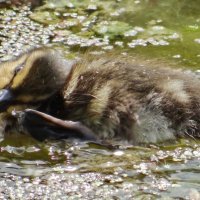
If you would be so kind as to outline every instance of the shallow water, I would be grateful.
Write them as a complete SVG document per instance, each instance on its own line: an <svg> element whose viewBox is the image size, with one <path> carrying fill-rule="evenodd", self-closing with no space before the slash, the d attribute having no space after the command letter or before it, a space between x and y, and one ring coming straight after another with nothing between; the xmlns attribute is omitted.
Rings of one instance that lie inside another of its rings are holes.
<svg viewBox="0 0 200 200"><path fill-rule="evenodd" d="M129 145L116 145L112 148L108 148L94 143L88 143L60 141L61 142L50 141L43 143L39 143L25 136L20 136L17 141L16 138L7 138L1 145L0 170L0 185L1 187L0 196L13 199L109 199L154 199L171 197L176 198L190 199L198 196L200 181L199 177L200 169L200 143L195 141L189 141L185 140L177 142L177 144L166 146L136 147Z"/></svg>
<svg viewBox="0 0 200 200"><path fill-rule="evenodd" d="M148 147L135 147L130 145L113 143L113 148L91 143L86 143L73 141L48 141L40 143L27 136L19 135L12 135L0 141L0 199L200 199L200 142L192 139L188 140L180 140L173 144L157 145L152 145ZM67 57L79 57L85 51L89 49L91 53L96 54L106 53L112 51L129 55L140 56L145 59L163 60L177 66L188 67L198 71L200 58L200 15L199 10L200 4L197 0L189 1L170 0L166 1L150 0L143 1L133 0L104 1L92 0L77 1L49 0L43 5L31 11L29 6L17 7L5 5L0 8L0 60L6 60L18 54L26 49L44 44L60 49L65 52Z"/></svg>

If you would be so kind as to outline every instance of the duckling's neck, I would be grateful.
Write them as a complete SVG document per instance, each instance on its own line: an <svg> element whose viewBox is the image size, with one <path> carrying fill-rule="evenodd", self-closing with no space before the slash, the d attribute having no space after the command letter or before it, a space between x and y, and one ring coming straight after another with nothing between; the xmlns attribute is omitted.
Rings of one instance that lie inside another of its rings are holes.
<svg viewBox="0 0 200 200"><path fill-rule="evenodd" d="M64 101L62 95L61 96L60 92L58 92L46 100L42 102L40 102L40 104L37 109L38 111L45 112L45 113L61 119L64 117L63 111L64 109Z"/></svg>

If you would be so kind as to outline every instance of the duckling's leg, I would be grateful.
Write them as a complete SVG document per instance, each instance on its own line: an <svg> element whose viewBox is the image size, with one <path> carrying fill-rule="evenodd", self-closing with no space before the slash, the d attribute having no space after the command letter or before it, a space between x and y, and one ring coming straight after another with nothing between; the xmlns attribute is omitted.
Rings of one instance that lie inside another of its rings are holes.
<svg viewBox="0 0 200 200"><path fill-rule="evenodd" d="M53 139L67 139L74 138L83 140L94 141L98 141L97 137L90 129L83 125L79 122L70 121L66 121L62 120L41 112L35 110L29 109L25 109L27 110L16 112L15 111L11 114L16 118L17 118L18 124L17 124L21 132L26 132L31 135L36 139L42 141L48 138Z"/></svg>

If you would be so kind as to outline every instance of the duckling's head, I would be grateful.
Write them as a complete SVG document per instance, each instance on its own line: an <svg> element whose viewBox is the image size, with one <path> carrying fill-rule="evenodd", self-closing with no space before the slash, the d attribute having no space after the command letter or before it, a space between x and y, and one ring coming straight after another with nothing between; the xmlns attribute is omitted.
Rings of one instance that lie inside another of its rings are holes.
<svg viewBox="0 0 200 200"><path fill-rule="evenodd" d="M46 48L38 48L23 54L17 58L11 61L4 62L0 64L0 112L3 112L7 110L11 107L21 105L35 105L47 99L59 91L63 86L70 73L74 62L65 60L61 55L54 50Z"/></svg>

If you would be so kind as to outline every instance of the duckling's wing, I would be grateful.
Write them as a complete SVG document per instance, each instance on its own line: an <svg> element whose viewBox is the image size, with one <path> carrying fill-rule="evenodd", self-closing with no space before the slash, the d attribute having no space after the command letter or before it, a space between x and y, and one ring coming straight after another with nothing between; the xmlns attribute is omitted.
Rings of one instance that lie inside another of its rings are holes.
<svg viewBox="0 0 200 200"><path fill-rule="evenodd" d="M90 129L78 122L61 120L50 115L31 109L26 109L26 110L18 112L13 112L13 116L17 118L19 129L31 135L36 139L42 141L48 138L53 139L76 139L92 141L98 141L97 137Z"/></svg>

